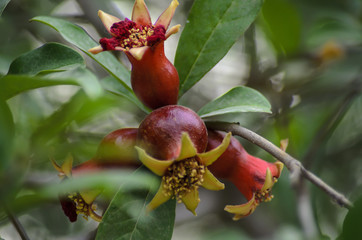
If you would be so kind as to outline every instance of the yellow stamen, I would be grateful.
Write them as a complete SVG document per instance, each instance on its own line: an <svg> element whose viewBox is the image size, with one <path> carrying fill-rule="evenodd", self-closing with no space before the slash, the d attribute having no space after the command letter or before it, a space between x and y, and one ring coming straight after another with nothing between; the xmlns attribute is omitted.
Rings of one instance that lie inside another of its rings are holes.
<svg viewBox="0 0 362 240"><path fill-rule="evenodd" d="M201 187L203 180L203 176L205 172L205 166L199 163L199 161L194 157L181 161L176 161L168 168L166 173L163 177L164 186L164 192L165 196L171 196L172 198L176 198L178 202L189 192L197 190L200 185Z"/></svg>

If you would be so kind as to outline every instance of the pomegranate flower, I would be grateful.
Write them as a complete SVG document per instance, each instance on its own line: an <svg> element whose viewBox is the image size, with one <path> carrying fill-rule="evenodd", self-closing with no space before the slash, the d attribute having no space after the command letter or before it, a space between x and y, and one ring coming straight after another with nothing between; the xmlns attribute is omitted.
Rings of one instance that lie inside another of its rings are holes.
<svg viewBox="0 0 362 240"><path fill-rule="evenodd" d="M63 180L79 176L84 173L88 173L100 171L106 169L137 167L141 165L134 147L136 143L138 128L122 128L114 131L105 136L100 143L94 158L72 168L73 158L69 155L60 167L53 159L52 162L54 167L59 173L59 177ZM91 218L97 221L101 221L102 217L95 212L96 208L94 201L102 191L98 189L93 189L86 191L73 192L60 197L60 201L64 212L71 222L75 222L79 213L86 219Z"/></svg>
<svg viewBox="0 0 362 240"><path fill-rule="evenodd" d="M87 221L89 217L99 222L101 221L102 217L96 213L96 205L93 203L96 198L102 191L98 189L92 189L94 190L76 192L68 193L67 196L61 196L60 201L63 210L65 214L71 222L76 222L78 214L82 214ZM88 161L76 167L72 168L73 160L72 155L69 155L60 167L53 159L52 162L54 167L59 173L59 177L63 180L65 180L81 174L82 173L92 171L98 168L97 164L92 161Z"/></svg>
<svg viewBox="0 0 362 240"><path fill-rule="evenodd" d="M230 144L226 150L209 168L210 170L216 177L230 180L239 190L249 202L239 205L226 205L225 210L236 215L232 219L237 220L253 213L257 206L262 202L269 202L273 197L271 190L279 177L283 168L283 164L278 161L274 163L270 163L248 154L237 139L231 136ZM218 146L226 134L223 132L209 130L208 134L209 138L207 150L211 150Z"/></svg>
<svg viewBox="0 0 362 240"><path fill-rule="evenodd" d="M149 12L145 4L144 0L136 0L133 9L131 21L130 19L121 20L100 10L98 14L106 29L113 36L110 38L104 38L100 39L100 45L89 50L90 53L96 54L103 51L114 50L125 52L132 65L131 81L132 87L137 97L147 106L153 109L167 105L176 104L178 95L179 83L178 73L172 63L165 57L164 50L164 41L170 36L179 31L180 25L174 26L167 30L174 14L174 12L178 4L178 0L173 0L170 5L160 16L156 22L152 24Z"/></svg>
<svg viewBox="0 0 362 240"><path fill-rule="evenodd" d="M181 139L181 146L179 155L175 158L170 160L158 160L147 154L145 150L136 146L138 152L139 158L143 163L147 167L156 174L162 177L162 181L158 191L147 207L147 211L150 211L172 198L176 198L179 203L182 202L185 204L186 208L196 215L195 210L200 200L198 194L199 185L210 190L220 190L224 189L224 184L218 181L208 169L207 167L215 161L226 149L230 141L231 134L227 134L217 147L208 152L198 153L188 133L184 132L183 131Z"/></svg>

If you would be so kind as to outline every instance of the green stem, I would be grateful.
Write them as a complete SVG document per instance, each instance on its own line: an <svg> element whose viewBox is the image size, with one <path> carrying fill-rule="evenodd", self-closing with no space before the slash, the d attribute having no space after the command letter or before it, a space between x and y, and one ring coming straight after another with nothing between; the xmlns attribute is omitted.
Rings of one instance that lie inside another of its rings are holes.
<svg viewBox="0 0 362 240"><path fill-rule="evenodd" d="M27 234L24 228L18 219L6 205L4 204L3 206L10 220L15 228L19 234L22 240L28 240L30 239Z"/></svg>

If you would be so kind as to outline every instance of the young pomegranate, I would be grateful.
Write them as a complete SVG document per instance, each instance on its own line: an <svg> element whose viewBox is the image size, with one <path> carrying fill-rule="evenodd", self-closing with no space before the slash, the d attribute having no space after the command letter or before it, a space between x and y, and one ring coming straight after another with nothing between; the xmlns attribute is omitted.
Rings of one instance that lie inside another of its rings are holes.
<svg viewBox="0 0 362 240"><path fill-rule="evenodd" d="M136 128L124 128L113 131L104 137L99 145L95 156L93 160L98 165L103 168L115 166L116 167L125 167L130 166L137 167L141 165L141 163L138 159L137 153L134 147L135 147L137 139L138 129Z"/></svg>
<svg viewBox="0 0 362 240"><path fill-rule="evenodd" d="M69 155L60 167L53 159L52 164L58 172L62 181L71 178L75 178L80 176L85 173L95 172L107 169L113 168L136 167L141 165L141 163L138 159L137 153L134 147L136 143L138 128L124 128L112 132L103 138L99 146L95 157L72 168L73 162L73 158ZM91 218L100 222L102 217L95 212L96 208L94 201L99 194L101 194L101 190L97 189L68 193L67 196L60 196L60 201L64 212L71 222L76 222L78 214L82 214L85 219Z"/></svg>
<svg viewBox="0 0 362 240"><path fill-rule="evenodd" d="M136 147L139 157L143 164L156 174L162 177L162 181L159 189L152 201L148 204L147 208L148 212L154 209L171 198L176 198L179 202L183 202L188 210L195 214L195 210L199 202L198 189L201 186L210 190L221 190L225 186L215 178L207 168L211 164L222 154L228 145L230 140L230 134L225 137L216 148L211 151L205 153L207 142L207 131L204 123L198 115L190 109L179 105L169 105L155 110L145 118L139 127L138 134L138 147Z"/></svg>
<svg viewBox="0 0 362 240"><path fill-rule="evenodd" d="M177 104L179 85L179 77L175 67L166 57L164 53L164 41L170 36L179 31L180 25L173 26L167 31L175 10L178 5L178 0L173 0L170 5L160 16L156 22L152 24L149 12L143 0L136 0L132 12L132 20L127 19L122 20L101 11L97 12L101 20L108 31L112 36L111 38L104 38L100 39L100 45L89 50L89 52L96 54L103 51L114 50L125 52L132 65L131 80L132 89L143 104L153 109L167 105Z"/></svg>
<svg viewBox="0 0 362 240"><path fill-rule="evenodd" d="M232 137L230 143L226 150L213 164L209 166L209 170L217 177L229 180L235 185L248 201L247 203L235 206L229 205L225 206L225 210L236 215L232 218L236 220L249 215L253 212L260 202L265 201L265 202L269 201L274 197L271 194L271 188L280 176L283 166L281 162L270 163L248 154L240 143L236 138ZM222 141L226 134L226 133L220 131L208 130L208 143L207 150L215 149Z"/></svg>

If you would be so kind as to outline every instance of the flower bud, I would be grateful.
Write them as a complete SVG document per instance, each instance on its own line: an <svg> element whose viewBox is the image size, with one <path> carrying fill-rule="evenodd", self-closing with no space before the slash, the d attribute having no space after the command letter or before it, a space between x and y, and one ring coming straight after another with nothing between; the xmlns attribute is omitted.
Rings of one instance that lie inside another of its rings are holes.
<svg viewBox="0 0 362 240"><path fill-rule="evenodd" d="M132 65L131 80L132 89L141 102L149 108L154 109L167 105L177 104L179 87L179 77L176 69L172 63L167 59L164 53L164 41L170 36L179 31L180 25L174 26L167 30L174 14L174 12L178 4L178 0L173 0L170 5L160 16L156 22L152 24L149 12L143 0L136 0L133 9L132 16L132 20L126 19L122 21L116 17L100 11L98 14L105 27L112 36L111 38L104 38L100 39L100 45L89 50L90 53L96 54L103 51L114 50L125 52Z"/></svg>
<svg viewBox="0 0 362 240"><path fill-rule="evenodd" d="M147 210L150 211L172 198L184 203L187 209L196 215L195 210L199 202L198 188L201 186L210 190L222 190L225 185L218 181L206 167L211 164L224 152L229 143L231 134L227 135L221 143L214 149L208 152L204 152L207 145L207 131L204 123L198 115L190 109L179 105L169 105L158 109L154 111L145 118L139 127L137 149L140 161L147 167L156 174L162 177L161 184L157 193L147 206Z"/></svg>
<svg viewBox="0 0 362 240"><path fill-rule="evenodd" d="M267 162L261 159L248 154L240 143L236 138L232 137L230 143L226 150L213 164L209 166L210 171L217 177L230 180L239 190L244 195L248 202L244 204L233 206L229 205L225 207L225 211L236 214L233 219L236 220L249 215L253 212L260 202L265 201L265 202L269 201L274 197L271 193L271 188L280 176L283 167L282 163L278 161L274 163ZM208 130L208 143L207 150L212 150L220 144L226 133L219 131Z"/></svg>

